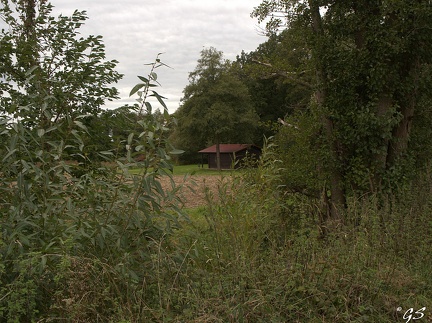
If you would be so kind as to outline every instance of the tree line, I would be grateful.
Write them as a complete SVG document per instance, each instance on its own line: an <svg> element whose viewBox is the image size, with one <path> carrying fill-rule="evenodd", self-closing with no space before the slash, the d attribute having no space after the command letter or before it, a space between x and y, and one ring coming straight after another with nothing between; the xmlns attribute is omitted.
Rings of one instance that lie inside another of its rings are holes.
<svg viewBox="0 0 432 323"><path fill-rule="evenodd" d="M348 1L304 1L265 1L252 12L259 22L267 21L265 32L269 38L252 53L241 53L234 62L224 65L214 49L203 50L196 70L190 74L190 84L185 88L183 101L176 114L179 120L176 136L178 144L191 152L210 143L217 143L226 125L234 132L223 139L228 142L239 141L261 143L261 135L275 136L286 169L285 184L289 190L306 193L318 198L328 207L323 209L323 217L341 221L349 197L380 193L394 193L428 165L431 157L430 128L426 123L431 117L431 39L430 35L432 8L429 1ZM211 55L239 85L229 93L245 104L251 102L246 112L225 106L212 93L217 90L223 99L228 97L217 85L216 79L223 84L228 84L209 59ZM245 118L247 133L239 126L226 121L231 119L240 120L242 116L254 116ZM279 119L290 128L280 125ZM218 113L225 118L217 119ZM224 109L221 115L217 109Z"/></svg>
<svg viewBox="0 0 432 323"><path fill-rule="evenodd" d="M390 192L401 186L429 162L431 151L428 141L430 134L430 56L432 41L429 33L432 10L428 1L353 1L305 1L265 1L251 13L260 22L267 21L264 32L268 38L251 53L241 52L233 62L224 59L222 52L212 47L203 49L194 71L189 73L189 84L185 87L179 108L174 114L178 125L172 130L171 141L186 152L178 159L183 163L198 163L197 151L211 144L228 143L251 143L262 145L264 137L275 136L286 169L285 184L292 190L320 197L329 205L331 218L340 218L347 199L354 194ZM72 17L61 16L56 20L49 16L50 5L37 7L36 2L28 1L16 2L17 10L26 13L21 23L13 16L9 1L2 1L4 15L13 30L3 33L0 54L4 63L1 67L2 113L13 114L19 110L22 119L34 128L45 128L62 123L66 132L72 123L86 129L84 151L72 153L78 159L81 153L97 155L97 151L108 150L117 152L123 150L129 121L137 118L136 106L126 106L113 111L102 111L103 101L117 98L117 89L108 85L118 81L122 76L115 72L116 61L102 61L105 51L100 37L77 38L77 30L86 18L84 13L76 11ZM40 101L40 110L24 109L36 92L46 94ZM48 102L57 108L48 112L42 109ZM29 79L29 71L39 65ZM282 123L293 125L285 128Z"/></svg>

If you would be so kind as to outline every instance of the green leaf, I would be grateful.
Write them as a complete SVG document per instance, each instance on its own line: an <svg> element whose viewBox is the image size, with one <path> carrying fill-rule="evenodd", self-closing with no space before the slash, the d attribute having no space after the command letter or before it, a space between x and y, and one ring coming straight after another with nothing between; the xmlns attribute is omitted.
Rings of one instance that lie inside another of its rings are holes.
<svg viewBox="0 0 432 323"><path fill-rule="evenodd" d="M42 255L41 260L41 265L42 269L44 269L46 265L47 261L47 255Z"/></svg>
<svg viewBox="0 0 432 323"><path fill-rule="evenodd" d="M153 91L152 92L153 94L149 96L153 96L156 97L159 102L164 108L164 109L168 110L168 109L164 101L163 100L163 99L167 99L167 98L160 95L157 92Z"/></svg>
<svg viewBox="0 0 432 323"><path fill-rule="evenodd" d="M16 152L17 152L17 149L11 149L13 150L9 151L10 152L6 154L6 156L1 160L4 161L8 159L8 158Z"/></svg>
<svg viewBox="0 0 432 323"><path fill-rule="evenodd" d="M127 141L128 145L131 145L134 134L135 133L130 133L128 136L128 140Z"/></svg>
<svg viewBox="0 0 432 323"><path fill-rule="evenodd" d="M39 66L37 65L33 66L30 68L30 69L26 71L25 75L28 76L32 74Z"/></svg>
<svg viewBox="0 0 432 323"><path fill-rule="evenodd" d="M104 155L108 155L112 156L113 154L113 152L109 151L101 151L98 153Z"/></svg>
<svg viewBox="0 0 432 323"><path fill-rule="evenodd" d="M149 83L149 80L146 78L142 76L138 76L138 78L142 81L146 83Z"/></svg>
<svg viewBox="0 0 432 323"><path fill-rule="evenodd" d="M179 155L184 153L186 151L178 149L174 149L170 151L169 150L169 154L174 155Z"/></svg>
<svg viewBox="0 0 432 323"><path fill-rule="evenodd" d="M38 129L37 132L38 137L42 137L45 133L45 130L43 129Z"/></svg>
<svg viewBox="0 0 432 323"><path fill-rule="evenodd" d="M129 95L130 96L134 95L137 91L144 87L147 84L142 83L138 83L140 84L135 85L132 89Z"/></svg>
<svg viewBox="0 0 432 323"><path fill-rule="evenodd" d="M86 126L80 121L76 120L74 120L74 123L80 128L87 132L88 132L88 130Z"/></svg>
<svg viewBox="0 0 432 323"><path fill-rule="evenodd" d="M147 111L150 115L152 112L152 106L150 102L145 102L145 105L147 109Z"/></svg>

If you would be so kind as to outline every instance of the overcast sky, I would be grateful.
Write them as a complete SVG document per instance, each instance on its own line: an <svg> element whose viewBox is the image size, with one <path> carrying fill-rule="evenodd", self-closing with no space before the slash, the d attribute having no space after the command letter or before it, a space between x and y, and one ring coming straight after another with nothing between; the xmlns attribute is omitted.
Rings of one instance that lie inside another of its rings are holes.
<svg viewBox="0 0 432 323"><path fill-rule="evenodd" d="M171 113L178 108L183 89L188 83L188 75L196 66L202 49L212 46L224 53L225 58L234 60L241 51L250 52L266 40L259 32L258 21L250 17L253 8L260 4L262 0L140 0L76 0L72 1L60 0L52 0L51 3L55 6L54 15L62 14L71 15L75 9L86 10L89 18L86 23L80 30L83 35L102 35L106 46L107 58L119 60L117 71L125 75L117 85L122 100L106 104L110 108L115 108L127 103L132 104L136 102L134 97L129 99L128 95L132 87L139 82L137 75L147 76L149 68L143 64L153 62L159 52L164 52L160 59L173 69L160 68L156 71L162 88L158 88L158 93L168 98L166 102ZM153 103L155 109L158 104Z"/></svg>

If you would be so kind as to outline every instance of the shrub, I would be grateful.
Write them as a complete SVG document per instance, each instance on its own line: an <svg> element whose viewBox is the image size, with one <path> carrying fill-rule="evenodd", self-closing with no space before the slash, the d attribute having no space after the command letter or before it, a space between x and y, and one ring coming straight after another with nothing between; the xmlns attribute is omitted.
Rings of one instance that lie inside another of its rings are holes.
<svg viewBox="0 0 432 323"><path fill-rule="evenodd" d="M0 312L4 321L12 322L67 318L80 321L108 320L133 313L137 318L143 311L144 304L156 302L152 284L156 279L151 272L153 267L153 258L162 242L179 223L178 218L182 216L174 182L171 189L163 189L159 180L161 176L170 176L172 168L170 153L180 153L171 147L165 136L172 121L160 96L153 92L165 109L162 119L150 113L146 95L140 94L142 111L136 127L138 131L130 134L126 143L127 151L124 157L116 158L111 151L98 152L107 162L83 170L80 164L69 162L68 148L72 145L82 161L89 165L93 164L84 153L85 149L80 135L86 131L78 116L73 116L52 124L47 128L29 127L23 120L4 115L0 124L3 157L0 171L2 175L0 188L2 241L0 252L2 259ZM158 58L152 65L152 70L142 87L147 90L155 79L154 69L162 64ZM143 169L139 175L131 175L128 170L137 167ZM145 156L143 160L135 163L133 153ZM40 109L35 105L28 108Z"/></svg>

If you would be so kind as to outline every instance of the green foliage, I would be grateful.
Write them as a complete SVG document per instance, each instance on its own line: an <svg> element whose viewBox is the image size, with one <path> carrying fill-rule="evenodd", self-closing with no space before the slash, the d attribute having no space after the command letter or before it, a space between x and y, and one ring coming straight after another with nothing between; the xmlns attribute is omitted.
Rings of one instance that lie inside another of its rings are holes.
<svg viewBox="0 0 432 323"><path fill-rule="evenodd" d="M91 115L82 120L82 124L86 127L86 132L81 135L84 146L82 154L86 156L92 163L84 161L76 154L74 158L82 167L82 171L85 172L87 168L96 166L105 160L107 151L114 156L119 157L127 153L126 146L128 137L131 132L139 132L141 127L137 122L148 118L147 114L139 113L140 107L138 104L131 106L126 105L116 109L105 110L97 115ZM152 114L154 119L163 125L165 122L165 118L158 108ZM132 153L133 160L139 160L144 157L137 151ZM168 136L171 132L171 128L165 132ZM101 150L105 152L105 156L100 154ZM71 148L68 153L72 153Z"/></svg>
<svg viewBox="0 0 432 323"><path fill-rule="evenodd" d="M122 76L114 70L117 61L105 61L105 48L101 36L89 36L85 38L79 35L79 27L85 23L87 17L85 12L75 11L71 17L61 15L57 18L51 17L52 5L44 1L38 1L34 3L8 0L2 0L0 15L7 25L9 29L2 29L0 36L0 55L3 63L0 68L0 90L2 94L0 102L1 114L7 113L22 118L32 126L36 125L33 119L37 119L41 126L49 127L50 120L61 121L73 115L97 114L105 101L117 98L118 90L109 85L118 81ZM37 107L32 104L39 99ZM26 114L22 107L26 107Z"/></svg>
<svg viewBox="0 0 432 323"><path fill-rule="evenodd" d="M427 135L424 125L417 115L427 115L430 98L430 55L426 54L431 48L432 44L429 32L432 12L429 1L399 1L395 3L387 1L372 4L367 1L344 2L340 1L312 1L304 2L294 1L265 1L253 11L253 15L261 21L268 19L267 29L272 38L280 37L282 49L270 51L276 55L267 58L266 66L274 67L275 72L286 71L290 64L298 67L289 70L299 84L306 81L313 85L315 96L313 104L318 107L318 119L312 112L310 120L320 124L328 151L320 150L328 156L320 156L320 160L327 159L327 165L331 165L321 177L330 177L332 196L340 195L339 204L345 204L343 200L354 192L387 192L398 189L418 172L430 158L421 152L430 151L424 141ZM288 35L289 43L283 43L283 35ZM277 54L286 50L286 55L280 59ZM291 43L304 45L295 47ZM421 132L425 137L418 137Z"/></svg>
<svg viewBox="0 0 432 323"><path fill-rule="evenodd" d="M255 144L262 145L263 141L263 135L268 137L275 135L276 131L272 125L279 119L301 111L305 112L308 108L311 96L314 76L310 67L310 55L306 41L302 35L307 31L303 28L296 27L285 30L278 35L273 34L253 52L248 53L242 52L230 68L245 84L249 90L255 110L259 117L260 121L254 140Z"/></svg>
<svg viewBox="0 0 432 323"><path fill-rule="evenodd" d="M201 56L195 71L190 74L190 83L184 90L185 97L181 106L175 113L178 120L178 125L172 137L179 147L187 151L183 159L189 158L191 162L197 162L197 152L210 144L218 143L251 143L256 125L258 120L253 108L247 88L238 78L228 72L227 66L222 60L222 53L210 48L202 51Z"/></svg>
<svg viewBox="0 0 432 323"><path fill-rule="evenodd" d="M170 301L170 306L164 309L164 317L174 321L305 322L393 322L402 319L403 311L397 311L398 306L403 309L427 307L432 297L428 284L430 273L431 258L428 254L430 239L431 177L423 175L414 187L404 193L403 198L389 199L384 209L376 197L368 199L352 199L348 201L347 224L330 233L325 240L321 239L316 224L316 205L302 195L293 193L285 194L281 186L280 163L275 157L273 147L267 147L257 168L245 170L243 176L221 179L218 198L209 194L207 208L197 210L192 221L176 234L177 247L171 256L173 261L179 251L185 258L184 263L189 265L183 270L178 270L175 281L162 287Z"/></svg>
<svg viewBox="0 0 432 323"><path fill-rule="evenodd" d="M0 309L0 314L4 321L11 322L34 321L38 314L37 303L38 300L37 285L33 277L35 270L34 268L39 266L39 259L40 255L35 254L33 255L18 257L16 264L17 272L13 273L16 275L11 283L6 285L2 285L1 292L4 296L4 300ZM10 273L3 272L1 275L3 281L9 278Z"/></svg>
<svg viewBox="0 0 432 323"><path fill-rule="evenodd" d="M318 116L312 112L306 113L296 113L289 117L285 118L286 126L280 126L277 134L275 138L276 149L282 161L284 169L282 173L283 182L287 191L302 193L310 197L318 198L320 193L325 188L327 179L326 164L328 157L326 153L327 147L318 121L317 120Z"/></svg>
<svg viewBox="0 0 432 323"><path fill-rule="evenodd" d="M62 31L67 41L82 21L80 13L59 23L48 17L50 6L43 2L36 11L40 17L32 17L29 2L16 2L26 24L20 24L4 0L2 12L17 38L2 31L0 57L13 66L18 77L12 79L5 64L1 68L2 113L0 119L0 322L56 321L103 322L205 322L394 322L402 319L402 309L428 307L432 299L429 283L432 264L430 249L432 233L432 179L428 165L429 156L427 120L430 116L427 90L420 95L412 136L417 139L407 158L393 165L381 178L395 184L408 165L423 166L424 172L414 171L415 180L406 182L397 193L360 195L377 166L366 159L380 154L382 141L392 139L394 125L405 117L396 103L381 116L374 113L380 99L368 92L356 102L352 100L357 92L350 85L362 86L356 77L372 76L364 85L384 89L398 78L379 74L389 71L387 64L372 64L370 72L349 74L349 70L365 63L352 61L349 37L357 29L341 28L356 17L342 2L332 2L326 26L341 40L326 54L333 73L329 79L340 94L328 90L327 105L312 101L307 111L294 113L284 120L292 126L281 126L275 142L266 142L261 160L248 162L242 170L221 178L216 196L207 190L207 206L191 211L190 222L179 207L179 189L170 176L175 169L171 157L181 153L166 140L175 122L169 115L161 95L154 91L158 84L156 69L164 66L158 55L147 76L138 76L140 82L130 93L138 96L138 105L100 114L103 122L87 115L98 111L101 101L97 100L87 106L80 94L71 100L67 93L55 100L51 94L58 90L43 68L35 67L35 58L29 48L38 44L36 22L44 21L59 33L52 48L62 48ZM239 92L245 94L236 77L226 71L219 52L209 50L218 60L210 61L203 57L191 77L188 99L214 106L207 119L195 109L196 119L204 119L220 137L216 121L229 122L224 112ZM321 208L315 197L327 187L332 162L343 168L346 180L359 186L347 198L344 224L333 228L323 239L319 226ZM320 122L323 116L335 120L334 137L340 140L341 158L335 160L329 152L331 143ZM421 1L411 8L402 1L396 7L406 19L420 9L417 23L427 23L427 13ZM401 50L405 56L405 39L399 40L376 21L371 30L385 33L385 39L396 41L391 56ZM305 23L303 2L287 1L283 9ZM156 113L147 99L150 95L156 97L164 112ZM428 37L414 29L416 40L428 44ZM424 89L430 81L425 75L416 90ZM113 81L119 76L108 68L104 71L113 77L101 79ZM161 176L171 178L169 187L162 187ZM72 57L84 57L77 47L69 53ZM200 98L200 85L204 94L212 95L210 102ZM406 87L394 98L411 93L412 88ZM96 57L102 59L102 48L96 44ZM370 39L372 48L384 46ZM76 40L87 50L88 41ZM213 83L212 75L226 84ZM259 6L260 13L272 8ZM89 71L100 66L95 61ZM65 72L70 61L64 59ZM425 320L432 319L427 309ZM405 84L415 76L408 75Z"/></svg>
<svg viewBox="0 0 432 323"><path fill-rule="evenodd" d="M118 142L126 149L114 151L91 151L85 146L91 141L92 121L82 114L80 102L75 100L77 110L67 108L67 114L59 114L58 101L51 101L51 96L41 89L47 82L36 68L28 70L24 84L33 84L25 95L11 95L5 102L4 112L14 105L14 115L2 113L0 125L2 161L0 170L1 236L0 254L2 261L0 283L2 294L0 301L1 321L13 322L69 319L75 321L115 320L132 312L142 313L145 302L154 298L142 282L150 282L155 278L151 273L153 255L172 230L179 226L180 210L175 185L164 189L159 180L161 176L169 176L172 169L170 153L179 154L167 140L168 131L173 122L163 103L164 113L160 115L144 113L143 108L152 109L145 96L140 95L141 110L124 142ZM129 174L130 168L142 168L140 175ZM103 159L104 163L93 163L92 157L96 154ZM158 57L152 65L151 74L161 63ZM155 87L154 82L150 81L144 88ZM153 90L151 93L162 101L162 97ZM143 156L140 161L135 161L135 155ZM23 97L27 100L23 106Z"/></svg>

